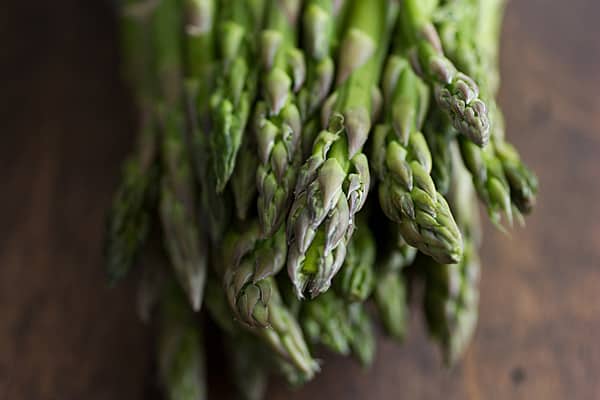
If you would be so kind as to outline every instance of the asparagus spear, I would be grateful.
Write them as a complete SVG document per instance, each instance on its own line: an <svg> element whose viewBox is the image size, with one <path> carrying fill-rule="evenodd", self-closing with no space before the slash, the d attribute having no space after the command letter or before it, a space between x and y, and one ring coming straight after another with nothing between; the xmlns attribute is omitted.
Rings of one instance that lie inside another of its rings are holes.
<svg viewBox="0 0 600 400"><path fill-rule="evenodd" d="M284 265L286 252L285 234L283 230L270 239L261 239L259 224L255 222L250 224L245 232L240 235L232 233L226 239L224 251L224 286L230 306L237 318L260 337L284 360L293 366L305 381L311 379L318 370L318 365L311 356L297 321L283 303L273 276Z"/></svg>
<svg viewBox="0 0 600 400"><path fill-rule="evenodd" d="M518 153L514 147L505 141L504 121L500 107L493 101L491 106L494 125L492 133L492 138L495 152L501 163L509 184L512 202L521 213L530 213L535 204L538 188L538 182L534 173L521 161ZM501 31L500 29L506 3L506 0L479 0L477 32L482 38L481 43L477 43L476 51L481 52L483 61L480 66L479 75L487 77L484 95L489 92L491 97L495 97L498 89L499 75L498 55ZM493 72L491 73L485 74L488 70Z"/></svg>
<svg viewBox="0 0 600 400"><path fill-rule="evenodd" d="M224 285L230 305L235 314L240 321L250 326L267 327L270 323L270 304L272 288L275 283L273 277L284 265L287 253L287 249L284 230L280 230L272 237L261 239L260 229L257 223L251 223L245 232L240 235L233 234L228 238L229 244L232 248L225 266Z"/></svg>
<svg viewBox="0 0 600 400"><path fill-rule="evenodd" d="M423 134L419 131L426 104L427 93L420 80L411 69L408 60L397 50L389 59L383 79L384 99L386 105L385 118L386 125L379 125L375 132L373 144L374 154L374 168L379 176L379 197L381 206L386 216L398 224L400 231L408 243L442 263L453 263L460 259L462 251L462 238L445 199L437 190L431 176L432 162L430 151Z"/></svg>
<svg viewBox="0 0 600 400"><path fill-rule="evenodd" d="M348 305L348 317L350 322L351 336L351 341L350 343L353 354L363 366L367 367L371 365L374 359L376 348L376 337L371 319L363 303L357 302Z"/></svg>
<svg viewBox="0 0 600 400"><path fill-rule="evenodd" d="M160 378L167 400L199 400L207 398L205 371L205 358L203 346L202 331L198 328L194 313L187 304L183 295L175 284L171 282L164 292L160 305L159 331L157 343L157 347Z"/></svg>
<svg viewBox="0 0 600 400"><path fill-rule="evenodd" d="M166 245L170 259L179 280L187 295L194 310L200 310L205 282L207 264L204 238L197 224L190 160L185 150L182 135L185 129L180 116L171 114L166 116L163 144L163 156L166 170L162 180L161 188L160 213Z"/></svg>
<svg viewBox="0 0 600 400"><path fill-rule="evenodd" d="M432 165L431 176L439 193L445 196L450 191L451 171L451 160L450 151L451 143L455 140L457 133L449 119L439 109L435 108L430 111L423 128L423 132L431 153L432 159Z"/></svg>
<svg viewBox="0 0 600 400"><path fill-rule="evenodd" d="M268 9L266 25L260 36L261 51L260 62L262 67L261 100L256 109L255 120L257 149L260 162L256 172L256 179L258 191L258 217L265 235L271 235L279 229L289 208L291 192L296 179L296 166L300 161L300 139L302 124L297 102L296 94L303 84L306 73L303 53L295 47L297 32L297 25L300 14L302 2L298 0L270 0L267 5Z"/></svg>
<svg viewBox="0 0 600 400"><path fill-rule="evenodd" d="M297 321L284 305L280 297L276 286L272 286L269 315L270 313L270 326L265 328L255 328L259 334L267 343L285 362L293 367L294 374L293 379L304 382L312 379L319 370L319 365L312 357L306 343L300 327Z"/></svg>
<svg viewBox="0 0 600 400"><path fill-rule="evenodd" d="M257 81L257 71L254 60L256 53L255 33L259 26L260 21L256 21L256 15L249 0L231 0L221 3L218 42L221 61L218 67L220 73L216 88L210 101L214 127L211 137L211 143L213 166L216 177L216 189L218 193L223 191L233 172L254 97L256 93Z"/></svg>
<svg viewBox="0 0 600 400"><path fill-rule="evenodd" d="M388 234L392 239L380 253L377 262L377 269L376 284L374 292L374 298L379 316L388 335L399 341L403 341L406 334L408 315L406 286L402 272L402 270L412 264L417 254L417 249L408 245L400 234L396 225L390 227L391 232Z"/></svg>
<svg viewBox="0 0 600 400"><path fill-rule="evenodd" d="M473 336L477 319L478 297L478 287L480 267L477 251L480 241L480 231L476 203L469 175L461 163L457 148L453 148L453 168L452 189L450 196L452 209L456 216L465 238L465 250L459 263L451 265L439 264L432 262L426 265L425 310L428 328L431 335L441 346L445 362L449 365L454 364L460 357Z"/></svg>
<svg viewBox="0 0 600 400"><path fill-rule="evenodd" d="M446 33L443 37L445 46L451 49L450 56L481 83L482 96L490 106L492 144L485 149L481 150L461 139L461 150L465 164L470 172L479 196L487 207L490 218L495 224L499 225L502 213L506 214L508 221L512 223L513 212L528 213L534 205L537 191L537 180L532 172L522 163L516 150L504 140L504 124L501 111L494 99L498 86L498 67L497 63L500 22L503 14L504 0L462 0L449 5L453 11L454 18L442 18L439 24ZM467 9L473 12L458 12Z"/></svg>
<svg viewBox="0 0 600 400"><path fill-rule="evenodd" d="M202 302L206 273L206 250L203 236L197 225L196 204L191 162L185 137L186 129L183 102L183 52L179 28L182 21L182 10L177 0L161 0L154 15L154 40L157 45L156 59L161 85L159 93L160 105L157 111L163 136L162 145L162 161L165 168L161 183L160 206L160 213L167 250L178 280L186 293L194 310L199 310Z"/></svg>
<svg viewBox="0 0 600 400"><path fill-rule="evenodd" d="M311 379L318 370L318 366L310 356L308 352L297 323L292 315L282 306L280 316L277 321L277 328L252 328L246 325L235 323L231 309L226 294L212 275L211 280L207 287L206 300L207 308L211 316L223 331L232 337L236 342L238 335L248 332L259 340L261 348L265 347L263 353L268 355L272 364L277 368L277 372L281 373L293 386L304 383ZM262 363L257 367L262 368Z"/></svg>
<svg viewBox="0 0 600 400"><path fill-rule="evenodd" d="M153 61L153 46L148 36L152 27L151 20L154 5L148 0L129 0L120 2L120 32L122 40L123 76L131 87L138 111L139 120L138 133L138 141L135 152L124 164L121 182L115 194L107 218L107 224L104 242L104 255L109 283L114 284L125 276L134 264L147 237L150 229L153 210L156 206L157 193L155 187L159 174L157 162L157 130L152 108L155 89Z"/></svg>
<svg viewBox="0 0 600 400"><path fill-rule="evenodd" d="M328 128L319 134L313 147L313 154L300 169L287 228L289 246L288 273L294 285L297 297L302 298L307 290L312 298L328 289L334 276L340 268L346 253L346 242L352 234L354 214L362 208L366 199L370 180L367 157L361 152L371 127L372 116L376 113L378 93L376 87L382 62L387 48L389 25L388 21L394 13L389 11L387 1L366 2L355 0L349 7L348 26L340 49L337 90L327 102L329 106L324 107L325 120L329 121Z"/></svg>
<svg viewBox="0 0 600 400"><path fill-rule="evenodd" d="M374 266L376 253L375 240L365 220L363 220L358 223L357 230L349 242L346 257L339 273L334 280L334 286L343 298L351 302L364 302L371 294L375 285L375 275Z"/></svg>
<svg viewBox="0 0 600 400"><path fill-rule="evenodd" d="M210 94L214 87L214 72L216 60L215 38L216 0L184 0L185 62L185 72L187 84L195 86L195 118L204 129L209 121L208 115L210 108Z"/></svg>
<svg viewBox="0 0 600 400"><path fill-rule="evenodd" d="M237 396L240 400L263 400L268 378L268 366L265 358L269 358L271 352L258 335L254 335L235 322L219 279L214 274L209 274L205 301L207 309L211 318L225 335L225 340L227 355L231 365L231 374L236 388Z"/></svg>
<svg viewBox="0 0 600 400"><path fill-rule="evenodd" d="M206 222L205 227L214 246L219 243L224 233L229 217L226 197L217 193L215 189L216 183L216 178L212 170L212 165L209 134L211 122L210 113L210 95L214 89L216 57L215 41L216 19L216 5L215 0L185 0L184 7L185 27L185 92L188 121L189 142L191 147L192 159L199 188L197 195L201 205L201 219Z"/></svg>
<svg viewBox="0 0 600 400"><path fill-rule="evenodd" d="M303 330L308 340L315 344L321 344L335 353L346 355L352 353L363 365L367 366L371 364L375 353L375 336L369 315L361 302L347 303L332 291L327 291L315 299L305 302L302 308L300 318Z"/></svg>
<svg viewBox="0 0 600 400"><path fill-rule="evenodd" d="M307 57L307 79L305 85L297 96L303 121L307 121L313 117L318 108L325 99L330 90L335 73L335 69L332 51L335 45L336 29L336 13L334 0L308 0L305 6L302 19L303 33L303 44Z"/></svg>
<svg viewBox="0 0 600 400"><path fill-rule="evenodd" d="M256 175L256 171L259 164L259 160L256 153L256 147L255 138L248 134L244 139L238 155L238 159L231 180L231 187L234 197L236 214L238 219L242 220L246 220L254 203L257 194Z"/></svg>
<svg viewBox="0 0 600 400"><path fill-rule="evenodd" d="M346 303L332 291L327 291L315 299L303 303L300 316L300 320L303 331L308 340L314 344L321 344L332 351L339 354L348 355L351 350L350 344L352 332L349 319L347 314Z"/></svg>
<svg viewBox="0 0 600 400"><path fill-rule="evenodd" d="M474 143L482 147L488 143L490 125L485 104L479 97L479 88L473 79L463 73L458 71L452 62L444 55L438 34L432 22L433 13L438 5L438 0L425 1L421 0L405 0L401 3L400 16L400 28L404 36L414 45L414 55L412 61L416 72L433 88L437 104L451 117L454 127Z"/></svg>

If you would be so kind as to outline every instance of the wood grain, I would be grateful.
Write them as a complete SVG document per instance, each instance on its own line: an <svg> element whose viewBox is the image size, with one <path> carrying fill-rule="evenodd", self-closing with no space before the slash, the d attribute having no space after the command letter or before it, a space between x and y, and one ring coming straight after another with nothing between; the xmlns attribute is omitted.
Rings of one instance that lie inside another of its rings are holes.
<svg viewBox="0 0 600 400"><path fill-rule="evenodd" d="M118 78L116 40L109 2L65 0L52 2L8 2L0 16L2 94L0 101L2 120L0 222L0 398L26 400L51 399L142 399L152 392L151 334L134 316L132 280L115 290L105 288L99 252L104 214L118 177L119 163L131 146L132 121L129 100ZM438 352L427 340L420 315L413 314L409 339L402 348L382 338L374 367L369 372L342 358L329 358L321 375L305 388L291 392L279 382L273 383L269 399L517 399L600 399L600 295L600 73L600 3L593 0L554 1L540 0L513 0L510 5L504 31L502 69L505 82L500 97L507 116L509 136L541 178L540 204L524 228L517 229L508 237L488 227L483 252L484 267L480 322L475 340L462 364L451 370L441 368Z"/></svg>

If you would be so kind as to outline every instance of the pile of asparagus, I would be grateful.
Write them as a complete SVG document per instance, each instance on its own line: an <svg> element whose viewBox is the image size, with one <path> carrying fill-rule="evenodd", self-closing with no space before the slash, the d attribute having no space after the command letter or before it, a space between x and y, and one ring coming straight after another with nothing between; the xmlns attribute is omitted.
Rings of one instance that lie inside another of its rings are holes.
<svg viewBox="0 0 600 400"><path fill-rule="evenodd" d="M366 366L372 362L376 343L372 318L377 318L391 337L401 341L406 333L409 282L423 282L423 306L427 327L449 365L458 360L472 337L477 319L480 233L477 198L483 204L492 222L502 229L533 209L538 182L505 138L502 114L495 100L498 87L498 47L504 0L123 0L119 7L124 73L138 109L138 142L123 171L123 179L110 210L105 248L109 278L113 284L126 277L135 264L143 264L138 296L141 317L158 325L157 356L161 383L168 399L205 399L203 330L215 326L225 344L230 376L242 399L262 399L269 372L279 372L294 386L309 381L321 368L313 353L320 348L355 357ZM156 232L168 257L161 263L140 263L138 259L151 232Z"/></svg>

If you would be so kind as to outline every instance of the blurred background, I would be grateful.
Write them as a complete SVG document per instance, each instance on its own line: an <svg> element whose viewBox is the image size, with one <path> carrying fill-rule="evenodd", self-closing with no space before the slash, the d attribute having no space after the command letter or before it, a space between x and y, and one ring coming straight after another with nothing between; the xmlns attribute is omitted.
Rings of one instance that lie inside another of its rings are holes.
<svg viewBox="0 0 600 400"><path fill-rule="evenodd" d="M118 74L118 49L114 18L106 1L63 0L50 2L4 1L0 15L0 109L2 132L0 155L0 398L27 400L50 399L153 399L152 333L135 316L133 279L113 290L106 287L100 249L105 212L119 177L120 163L133 144L133 107ZM509 5L503 33L502 60L503 85L499 100L506 114L508 136L540 178L541 191L537 207L524 228L516 228L508 237L487 224L483 252L483 276L479 326L473 343L462 362L453 369L444 369L436 347L428 342L420 315L413 313L409 338L402 348L382 337L373 369L366 371L349 359L329 358L322 373L304 389L290 392L282 383L274 382L268 399L574 399L600 399L600 142L600 3L594 0L512 0ZM212 381L222 382L219 362L209 366Z"/></svg>

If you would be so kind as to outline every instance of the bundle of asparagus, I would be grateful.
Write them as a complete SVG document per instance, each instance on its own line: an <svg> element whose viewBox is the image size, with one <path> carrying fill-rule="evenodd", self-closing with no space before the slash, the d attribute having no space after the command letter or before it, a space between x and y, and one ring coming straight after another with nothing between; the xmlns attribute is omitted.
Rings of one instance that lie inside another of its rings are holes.
<svg viewBox="0 0 600 400"><path fill-rule="evenodd" d="M157 361L166 399L206 399L203 327L214 326L222 332L233 385L241 399L263 399L269 372L278 372L294 386L307 382L321 369L313 354L323 347L340 354L353 355L365 366L372 362L376 346L372 316L379 319L389 336L401 341L407 332L409 278L425 280L423 303L428 328L449 366L459 360L473 334L477 319L480 233L476 199L480 198L494 224L501 227L503 214L509 225L533 209L538 183L505 137L502 113L495 99L499 84L498 48L504 0L120 0L119 7L124 73L138 108L138 142L123 171L123 178L109 213L105 245L108 276L113 284L126 277L138 260L150 231L156 228L167 256L159 266L145 265L138 295L142 319L158 321ZM213 324L200 323L203 303ZM367 310L372 298L376 317Z"/></svg>

